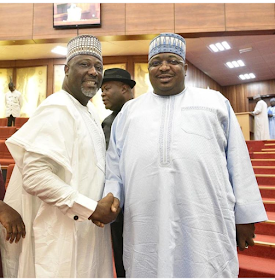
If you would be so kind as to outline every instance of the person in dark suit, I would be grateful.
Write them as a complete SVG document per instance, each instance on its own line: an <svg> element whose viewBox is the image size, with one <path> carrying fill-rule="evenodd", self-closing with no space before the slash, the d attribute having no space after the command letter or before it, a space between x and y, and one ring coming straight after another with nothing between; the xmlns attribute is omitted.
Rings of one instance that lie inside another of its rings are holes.
<svg viewBox="0 0 275 280"><path fill-rule="evenodd" d="M113 68L105 70L101 88L102 92L102 99L104 103L106 109L109 109L113 111L102 123L102 127L105 135L106 143L106 149L108 149L110 134L111 130L111 126L115 118L120 111L123 105L128 101L134 98L132 90L136 83L135 81L131 79L131 75L128 71L118 68ZM121 210L116 220L111 225L111 231L114 254L115 264L117 276L121 278L125 277L125 272L123 264L122 256L123 248L123 214Z"/></svg>

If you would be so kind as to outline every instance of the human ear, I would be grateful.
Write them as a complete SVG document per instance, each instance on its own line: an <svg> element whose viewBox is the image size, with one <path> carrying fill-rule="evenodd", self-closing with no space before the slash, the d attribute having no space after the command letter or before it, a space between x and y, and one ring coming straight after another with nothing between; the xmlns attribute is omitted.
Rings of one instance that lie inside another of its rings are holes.
<svg viewBox="0 0 275 280"><path fill-rule="evenodd" d="M121 90L122 94L128 93L127 92L127 85L125 84L123 84L121 88Z"/></svg>
<svg viewBox="0 0 275 280"><path fill-rule="evenodd" d="M68 76L69 66L67 65L65 65L64 68L65 75Z"/></svg>
<svg viewBox="0 0 275 280"><path fill-rule="evenodd" d="M185 72L187 72L188 66L189 65L185 64L184 67Z"/></svg>

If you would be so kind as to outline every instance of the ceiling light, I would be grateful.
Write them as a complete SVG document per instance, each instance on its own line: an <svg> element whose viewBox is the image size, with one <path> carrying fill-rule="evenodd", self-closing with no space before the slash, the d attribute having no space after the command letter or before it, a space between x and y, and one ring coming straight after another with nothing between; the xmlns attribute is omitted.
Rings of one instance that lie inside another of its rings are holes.
<svg viewBox="0 0 275 280"><path fill-rule="evenodd" d="M225 41L223 41L222 44L224 47L224 48L228 50L229 49L231 49L230 45Z"/></svg>
<svg viewBox="0 0 275 280"><path fill-rule="evenodd" d="M224 40L221 44L220 42L213 44L209 45L209 48L213 51L215 52L227 50L231 48L227 42L225 41Z"/></svg>
<svg viewBox="0 0 275 280"><path fill-rule="evenodd" d="M209 47L215 52L218 52L219 51L217 47L213 44L212 43Z"/></svg>
<svg viewBox="0 0 275 280"><path fill-rule="evenodd" d="M239 54L247 52L252 51L252 47L247 47L249 48L239 49L239 53L241 53Z"/></svg>
<svg viewBox="0 0 275 280"><path fill-rule="evenodd" d="M234 66L231 62L227 62L226 65L230 68L234 68Z"/></svg>
<svg viewBox="0 0 275 280"><path fill-rule="evenodd" d="M255 74L253 73L248 73L250 74L245 74L239 75L239 78L243 80L256 78Z"/></svg>
<svg viewBox="0 0 275 280"><path fill-rule="evenodd" d="M245 66L244 62L241 60L236 60L238 61L227 62L226 65L230 68L234 68L237 67L235 68Z"/></svg>
<svg viewBox="0 0 275 280"><path fill-rule="evenodd" d="M237 60L237 64L238 62L239 66L243 67L241 66L245 66L244 62L241 60Z"/></svg>
<svg viewBox="0 0 275 280"><path fill-rule="evenodd" d="M239 75L239 78L243 80L247 79L245 78L244 75Z"/></svg>
<svg viewBox="0 0 275 280"><path fill-rule="evenodd" d="M55 47L55 48L51 50L51 52L62 55L65 55L63 56L67 55L67 48L66 47L59 46Z"/></svg>
<svg viewBox="0 0 275 280"><path fill-rule="evenodd" d="M232 65L233 63L234 67L238 68L236 67L239 67L239 63L238 65L237 61L232 61Z"/></svg>
<svg viewBox="0 0 275 280"><path fill-rule="evenodd" d="M216 43L216 47L221 51L224 51L225 49L222 45L221 43Z"/></svg>

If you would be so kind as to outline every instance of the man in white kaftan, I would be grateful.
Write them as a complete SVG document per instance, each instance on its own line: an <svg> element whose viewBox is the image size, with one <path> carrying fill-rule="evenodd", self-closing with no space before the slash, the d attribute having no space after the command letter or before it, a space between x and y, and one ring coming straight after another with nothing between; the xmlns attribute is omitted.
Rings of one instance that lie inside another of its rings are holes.
<svg viewBox="0 0 275 280"><path fill-rule="evenodd" d="M270 139L275 139L275 98L271 98L270 101L270 105L272 105L268 107L267 112L268 110L268 115L269 127Z"/></svg>
<svg viewBox="0 0 275 280"><path fill-rule="evenodd" d="M9 90L5 95L6 115L6 116L8 119L8 126L11 126L15 124L15 119L16 117L20 117L20 111L23 104L23 98L21 93L15 89L15 87L12 81L11 81L8 86L9 86Z"/></svg>
<svg viewBox="0 0 275 280"><path fill-rule="evenodd" d="M183 38L176 34L164 33L151 42L149 56L149 77L154 90L126 103L113 123L108 151L106 157L106 180L104 194L111 192L120 200L120 207L124 206L124 252L123 259L127 277L160 278L238 277L237 241L241 251L248 245L253 245L254 223L267 219L244 139L237 120L228 100L217 91L185 87L184 78L187 67L184 63L185 55L185 42L182 46ZM241 238L237 230L244 230L246 237Z"/></svg>
<svg viewBox="0 0 275 280"><path fill-rule="evenodd" d="M269 131L268 116L267 109L267 105L265 101L261 100L261 96L257 95L252 98L257 102L254 110L252 113L254 116L254 140L269 140L270 138Z"/></svg>
<svg viewBox="0 0 275 280"><path fill-rule="evenodd" d="M22 216L26 226L26 238L18 244L12 245L6 244L2 250L3 269L5 277L51 278L56 277L63 278L113 277L110 227L101 228L97 227L90 221L102 207L103 200L99 201L102 196L105 173L105 140L99 119L90 100L101 85L103 69L101 51L95 54L95 44L100 44L96 38L90 35L81 35L71 40L68 44L68 54L62 90L48 97L38 108L34 114L24 126L10 138L6 142L16 163L6 194L5 202L18 211ZM76 53L71 47L75 45L81 45Z"/></svg>

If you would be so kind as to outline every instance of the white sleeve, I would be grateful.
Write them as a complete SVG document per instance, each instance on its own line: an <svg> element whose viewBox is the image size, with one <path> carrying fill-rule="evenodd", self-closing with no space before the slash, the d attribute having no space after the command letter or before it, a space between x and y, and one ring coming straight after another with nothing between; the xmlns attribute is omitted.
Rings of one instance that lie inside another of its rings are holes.
<svg viewBox="0 0 275 280"><path fill-rule="evenodd" d="M228 101L227 105L229 118L227 132L227 145L226 150L227 166L229 174L229 178L232 186L236 201L235 206L235 218L236 224L243 224L259 222L267 220L267 217L257 182L255 176L244 138L235 114Z"/></svg>
<svg viewBox="0 0 275 280"><path fill-rule="evenodd" d="M259 101L256 105L255 110L254 108L253 114L256 115L260 114L262 111L262 103L260 102Z"/></svg>
<svg viewBox="0 0 275 280"><path fill-rule="evenodd" d="M120 207L123 207L124 203L124 189L122 180L122 176L119 165L120 165L120 157L121 149L117 146L121 145L117 141L117 133L119 133L118 121L121 117L121 111L114 121L111 127L111 133L109 142L109 146L106 155L106 177L104 190L103 195L104 198L110 191L116 198L120 199ZM122 118L124 121L126 120Z"/></svg>
<svg viewBox="0 0 275 280"><path fill-rule="evenodd" d="M57 171L62 167L56 163L56 162L49 158L40 154L26 151L23 162L23 172L22 170L23 187L25 191L34 196L38 197L43 201L48 204L58 207L62 213L75 220L80 221L87 220L92 214L97 206L97 202L81 194L56 175Z"/></svg>

